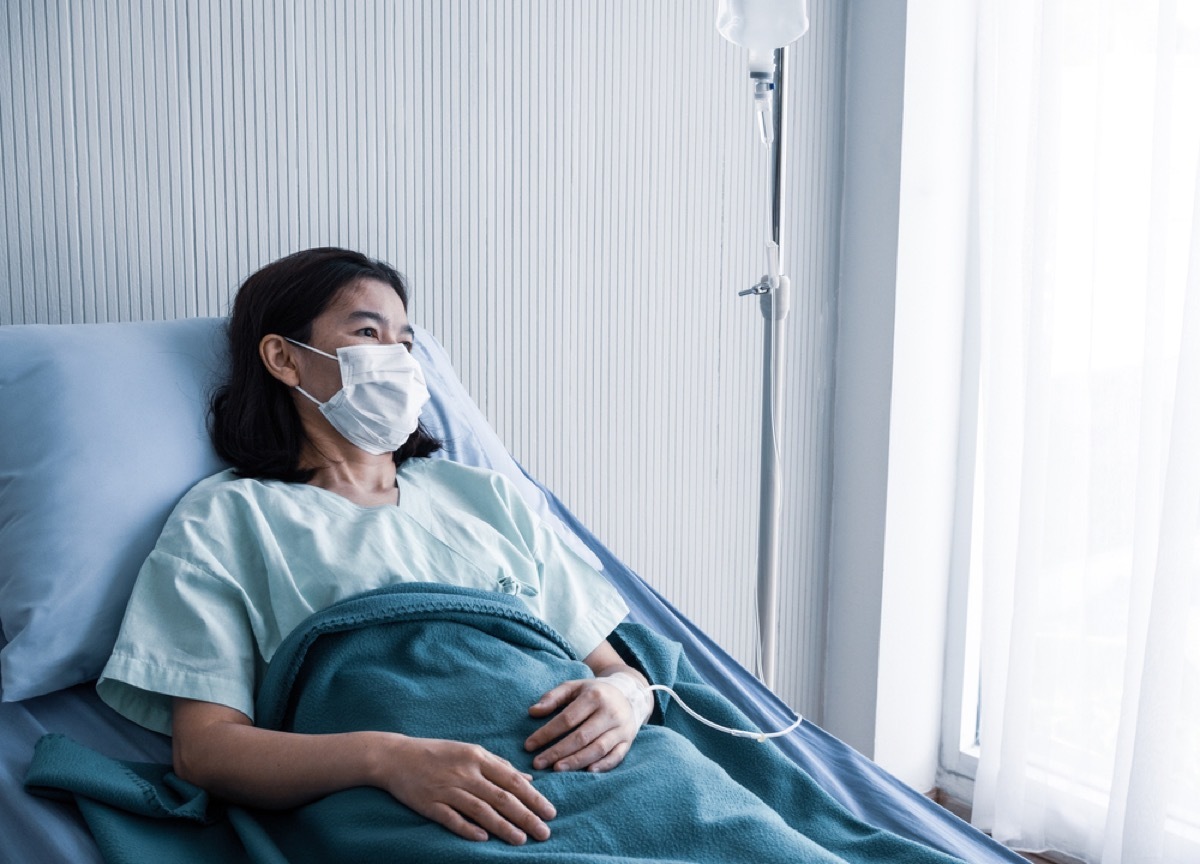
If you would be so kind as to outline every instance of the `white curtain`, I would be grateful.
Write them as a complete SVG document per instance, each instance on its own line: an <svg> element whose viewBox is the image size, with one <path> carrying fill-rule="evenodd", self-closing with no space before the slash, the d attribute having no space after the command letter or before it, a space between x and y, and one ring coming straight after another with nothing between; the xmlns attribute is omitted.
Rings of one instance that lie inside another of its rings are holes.
<svg viewBox="0 0 1200 864"><path fill-rule="evenodd" d="M978 289L980 367L972 542L982 601L979 754L972 821L1014 848L1061 851L1090 862L1200 862L1200 193L1200 2L1189 0L978 0L969 284Z"/></svg>

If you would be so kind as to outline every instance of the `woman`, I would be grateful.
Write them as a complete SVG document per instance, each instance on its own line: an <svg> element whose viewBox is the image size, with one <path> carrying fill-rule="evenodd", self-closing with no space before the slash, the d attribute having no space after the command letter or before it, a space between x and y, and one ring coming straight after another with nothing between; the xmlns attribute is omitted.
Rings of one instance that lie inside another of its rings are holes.
<svg viewBox="0 0 1200 864"><path fill-rule="evenodd" d="M350 251L323 247L288 256L256 272L239 289L230 323L231 375L213 399L211 432L218 451L235 468L200 483L180 502L140 574L116 646L97 687L103 699L135 722L172 735L175 773L227 800L261 808L291 808L352 786L374 786L466 839L484 840L493 835L513 844L548 839L555 808L533 785L531 776L473 744L378 732L302 736L253 726L254 689L275 649L299 622L340 599L400 580L450 582L512 593L569 640L596 677L561 683L529 707L530 716L549 719L524 743L536 769L607 771L622 762L650 709L646 680L622 661L606 637L628 612L615 591L542 525L503 476L427 457L440 447L417 423L428 394L412 349L405 283L392 267Z"/></svg>

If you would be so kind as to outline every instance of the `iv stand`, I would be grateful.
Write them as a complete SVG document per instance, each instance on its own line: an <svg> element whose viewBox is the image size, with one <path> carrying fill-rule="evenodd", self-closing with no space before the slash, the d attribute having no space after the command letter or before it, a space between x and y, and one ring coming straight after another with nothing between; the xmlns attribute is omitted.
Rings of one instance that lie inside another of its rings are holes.
<svg viewBox="0 0 1200 864"><path fill-rule="evenodd" d="M770 688L774 688L777 651L778 588L781 506L776 420L782 416L782 375L784 348L784 322L790 305L790 280L782 274L782 234L783 216L782 197L785 184L785 133L786 126L784 90L786 48L777 48L774 53L776 70L772 97L774 133L771 149L773 160L770 188L772 202L771 227L770 273L754 286L739 295L758 294L764 321L763 355L757 605L761 681Z"/></svg>

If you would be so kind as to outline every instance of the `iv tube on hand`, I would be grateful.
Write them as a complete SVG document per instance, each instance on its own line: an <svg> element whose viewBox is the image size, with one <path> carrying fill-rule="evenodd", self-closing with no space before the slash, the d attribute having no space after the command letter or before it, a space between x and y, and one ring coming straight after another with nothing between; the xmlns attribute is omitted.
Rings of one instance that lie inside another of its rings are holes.
<svg viewBox="0 0 1200 864"><path fill-rule="evenodd" d="M767 733L756 730L746 730L730 728L716 723L704 717L688 706L678 694L671 688L664 685L652 684L645 690L650 691L662 691L673 697L684 711L698 721L712 728L735 737L754 739L761 743L773 738L785 736L799 727L803 721L803 717L797 713L796 718L788 727Z"/></svg>
<svg viewBox="0 0 1200 864"><path fill-rule="evenodd" d="M754 89L755 111L763 144L768 146L773 142L774 130L772 92L775 86L774 50L792 43L808 30L807 0L718 0L717 28L721 35L732 43L749 50L748 68Z"/></svg>

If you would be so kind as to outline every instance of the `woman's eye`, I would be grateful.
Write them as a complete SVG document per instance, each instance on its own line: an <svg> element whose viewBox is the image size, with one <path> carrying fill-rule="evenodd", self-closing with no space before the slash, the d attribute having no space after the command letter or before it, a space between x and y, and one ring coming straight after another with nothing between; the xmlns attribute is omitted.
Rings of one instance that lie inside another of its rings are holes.
<svg viewBox="0 0 1200 864"><path fill-rule="evenodd" d="M378 338L378 334L375 328L362 328L358 333L359 335L364 336L368 338Z"/></svg>

